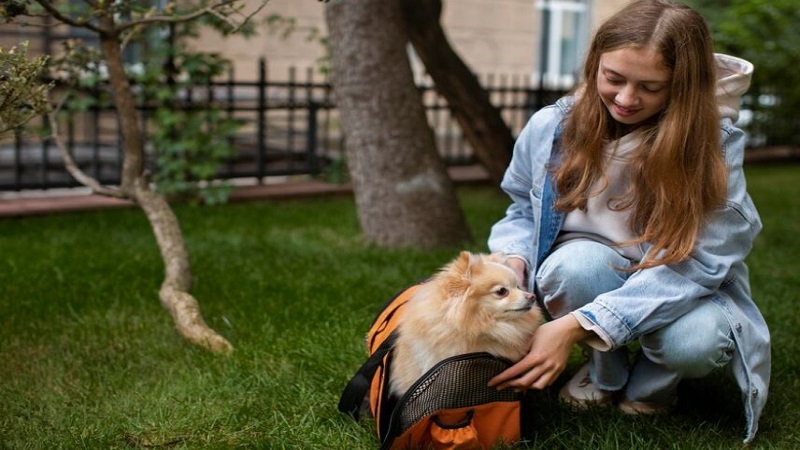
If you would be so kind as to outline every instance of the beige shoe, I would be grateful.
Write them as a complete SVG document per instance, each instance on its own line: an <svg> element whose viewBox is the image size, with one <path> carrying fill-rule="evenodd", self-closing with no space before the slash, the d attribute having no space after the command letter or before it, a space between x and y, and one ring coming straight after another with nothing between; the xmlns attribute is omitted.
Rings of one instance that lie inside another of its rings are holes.
<svg viewBox="0 0 800 450"><path fill-rule="evenodd" d="M587 408L593 406L605 406L611 404L614 392L603 390L595 386L592 382L589 373L589 364L587 361L563 387L560 391L560 399L564 402L579 408Z"/></svg>
<svg viewBox="0 0 800 450"><path fill-rule="evenodd" d="M665 404L645 402L640 402L624 399L618 405L621 412L630 415L661 415L669 413L672 410L674 403Z"/></svg>

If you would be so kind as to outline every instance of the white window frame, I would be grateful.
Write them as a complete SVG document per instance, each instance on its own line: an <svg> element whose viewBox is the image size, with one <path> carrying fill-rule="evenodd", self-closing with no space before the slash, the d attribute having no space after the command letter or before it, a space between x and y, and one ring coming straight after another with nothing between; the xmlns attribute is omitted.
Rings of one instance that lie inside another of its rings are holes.
<svg viewBox="0 0 800 450"><path fill-rule="evenodd" d="M563 22L565 13L575 13L580 14L576 39L576 52L573 66L577 69L581 67L588 43L588 39L590 19L590 2L586 0L537 0L537 6L541 19L538 28L540 28L539 65L538 69L540 81L545 87L560 88L570 88L576 81L576 73L561 73L562 59L567 56L562 54ZM547 24L543 23L547 16Z"/></svg>

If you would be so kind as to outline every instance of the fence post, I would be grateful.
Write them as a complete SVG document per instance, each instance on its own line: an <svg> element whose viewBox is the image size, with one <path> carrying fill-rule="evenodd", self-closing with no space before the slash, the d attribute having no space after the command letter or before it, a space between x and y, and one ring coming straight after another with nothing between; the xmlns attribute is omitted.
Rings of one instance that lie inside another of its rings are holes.
<svg viewBox="0 0 800 450"><path fill-rule="evenodd" d="M14 132L13 165L14 167L14 190L21 190L23 166L22 155L22 150L24 143L22 133L20 129L16 129Z"/></svg>
<svg viewBox="0 0 800 450"><path fill-rule="evenodd" d="M317 153L318 125L318 112L321 106L319 103L314 100L314 90L313 69L309 66L306 71L305 99L308 103L306 141L306 159L309 172L313 174L319 173L319 167Z"/></svg>
<svg viewBox="0 0 800 450"><path fill-rule="evenodd" d="M308 118L306 138L306 155L309 171L314 174L319 173L318 161L316 156L317 148L318 125L317 116L319 104L311 99L308 104Z"/></svg>
<svg viewBox="0 0 800 450"><path fill-rule="evenodd" d="M259 184L263 183L265 168L266 138L266 80L267 76L266 71L266 62L264 58L260 58L258 66L259 73L258 94L257 123L257 171L256 176Z"/></svg>

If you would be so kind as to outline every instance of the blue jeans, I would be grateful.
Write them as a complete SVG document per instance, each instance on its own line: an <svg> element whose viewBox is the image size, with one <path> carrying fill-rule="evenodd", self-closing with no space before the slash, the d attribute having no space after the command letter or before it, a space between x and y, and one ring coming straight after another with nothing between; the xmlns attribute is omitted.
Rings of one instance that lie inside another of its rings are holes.
<svg viewBox="0 0 800 450"><path fill-rule="evenodd" d="M631 361L627 346L607 352L592 349L590 356L590 376L594 384L601 389L612 391L624 390L624 395L627 400L665 404L674 401L680 379L704 377L714 369L725 366L731 359L736 346L731 336L731 328L723 313L714 302L698 299L697 307L660 329L639 338L640 350ZM632 267L632 262L604 244L587 240L574 240L559 246L546 257L536 273L536 293L551 316L558 318L594 300L597 295L619 288L632 273L615 269Z"/></svg>

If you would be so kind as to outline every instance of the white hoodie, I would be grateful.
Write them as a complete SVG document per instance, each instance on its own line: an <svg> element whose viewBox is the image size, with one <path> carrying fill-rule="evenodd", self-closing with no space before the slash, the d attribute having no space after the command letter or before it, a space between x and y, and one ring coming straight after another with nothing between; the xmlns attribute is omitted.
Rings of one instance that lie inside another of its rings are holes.
<svg viewBox="0 0 800 450"><path fill-rule="evenodd" d="M715 54L715 58L717 67L717 76L716 97L721 118L729 118L735 123L738 119L742 95L748 90L751 80L754 68L753 64L745 60L732 56L721 54Z"/></svg>

